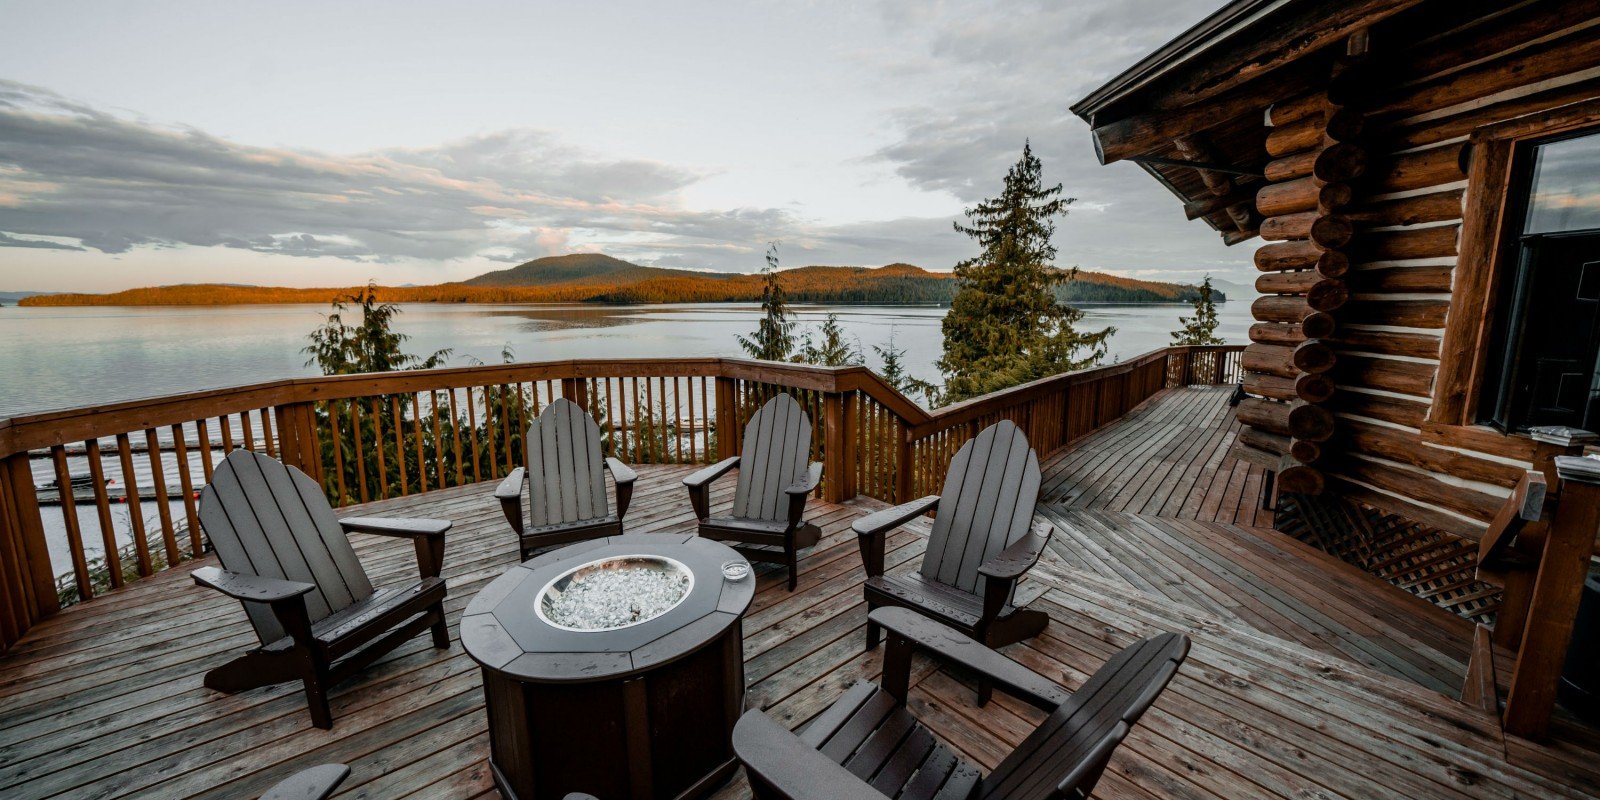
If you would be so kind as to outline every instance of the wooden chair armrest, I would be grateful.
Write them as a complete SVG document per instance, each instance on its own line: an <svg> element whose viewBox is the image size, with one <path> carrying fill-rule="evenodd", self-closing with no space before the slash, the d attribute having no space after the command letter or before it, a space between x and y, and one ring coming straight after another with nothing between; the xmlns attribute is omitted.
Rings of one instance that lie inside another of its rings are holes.
<svg viewBox="0 0 1600 800"><path fill-rule="evenodd" d="M894 607L881 607L871 612L870 619L889 633L888 649L885 654L882 684L885 690L903 700L908 690L910 659L909 647L919 648L940 659L961 665L990 679L996 686L1042 710L1051 711L1066 701L1071 694L1055 683L1018 663L949 627L907 609Z"/></svg>
<svg viewBox="0 0 1600 800"><path fill-rule="evenodd" d="M739 457L734 456L700 470L685 478L682 482L688 489L692 506L698 520L704 523L709 517L709 484L739 464Z"/></svg>
<svg viewBox="0 0 1600 800"><path fill-rule="evenodd" d="M835 763L758 709L751 709L740 718L733 733L733 749L750 774L751 781L771 787L776 796L788 800L886 800L885 796L840 765Z"/></svg>
<svg viewBox="0 0 1600 800"><path fill-rule="evenodd" d="M806 477L799 481L783 489L788 495L807 495L814 491L820 483L823 471L823 465L819 462L810 462Z"/></svg>
<svg viewBox="0 0 1600 800"><path fill-rule="evenodd" d="M813 461L808 467L807 478L783 489L788 496L788 535L793 537L804 521L804 511L811 493L820 482L822 471L822 464Z"/></svg>
<svg viewBox="0 0 1600 800"><path fill-rule="evenodd" d="M739 463L740 457L734 456L695 472L683 479L683 484L691 489L702 488L723 475Z"/></svg>
<svg viewBox="0 0 1600 800"><path fill-rule="evenodd" d="M615 490L617 510L617 515L619 522L624 519L630 505L636 478L636 472L618 459L613 457L606 457L605 462L606 468L611 472L615 483Z"/></svg>
<svg viewBox="0 0 1600 800"><path fill-rule="evenodd" d="M621 484L634 482L638 476L635 471L615 457L606 457L605 462L606 468L609 469L616 483Z"/></svg>
<svg viewBox="0 0 1600 800"><path fill-rule="evenodd" d="M357 532L411 539L414 545L420 574L423 579L439 577L441 573L445 533L454 525L450 520L427 519L407 519L368 517L351 517L339 521L346 532Z"/></svg>
<svg viewBox="0 0 1600 800"><path fill-rule="evenodd" d="M324 800L332 795L335 789L347 779L350 774L350 769L347 765L334 763L308 768L276 784L261 796L260 800Z"/></svg>
<svg viewBox="0 0 1600 800"><path fill-rule="evenodd" d="M522 508L523 488L527 472L524 467L516 467L496 486L495 497L500 503L502 511L512 529L519 535L523 533L525 524Z"/></svg>
<svg viewBox="0 0 1600 800"><path fill-rule="evenodd" d="M401 538L442 538L453 526L452 521L437 519L412 519L369 517L352 517L339 520L346 534L354 532Z"/></svg>
<svg viewBox="0 0 1600 800"><path fill-rule="evenodd" d="M1049 540L1049 533L1043 536L1031 531L977 568L978 573L992 580L1013 581L1020 577L1035 565L1041 556Z"/></svg>
<svg viewBox="0 0 1600 800"><path fill-rule="evenodd" d="M939 495L928 495L909 502L876 512L855 520L852 524L853 531L859 536L869 536L895 529L932 509L941 499Z"/></svg>
<svg viewBox="0 0 1600 800"><path fill-rule="evenodd" d="M495 497L500 500L520 500L524 481L526 476L526 469L522 467L516 467L498 484L495 490Z"/></svg>
<svg viewBox="0 0 1600 800"><path fill-rule="evenodd" d="M195 583L218 591L236 600L263 603L278 603L305 595L316 588L315 584L227 571L217 567L202 567L191 573Z"/></svg>

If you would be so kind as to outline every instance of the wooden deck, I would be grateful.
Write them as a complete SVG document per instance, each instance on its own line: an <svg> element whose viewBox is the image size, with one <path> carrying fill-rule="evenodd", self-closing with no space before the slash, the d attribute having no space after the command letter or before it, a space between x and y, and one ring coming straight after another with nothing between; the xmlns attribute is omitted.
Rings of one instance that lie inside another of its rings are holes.
<svg viewBox="0 0 1600 800"><path fill-rule="evenodd" d="M1203 502L1225 471L1222 437L1188 441L1174 432L1144 456L1098 473L1142 474L1157 482L1143 500L1074 502L1062 488L1094 482L1091 448L1112 457L1117 429L1216 411L1224 394L1178 390L1158 396L1133 416L1051 463L1054 490L1043 511L1062 525L1062 535L1025 587L1053 620L1045 634L1006 652L1070 687L1079 684L1117 648L1153 630L1180 630L1194 638L1194 650L1178 677L1115 757L1097 796L1124 798L1378 797L1511 798L1600 796L1600 758L1568 739L1548 746L1502 740L1494 718L1426 686L1448 686L1466 652L1462 627L1422 613L1409 595L1236 519L1254 498L1241 483L1232 521L1216 522L1227 502ZM255 639L238 604L191 585L186 566L43 621L0 661L0 798L250 797L297 768L334 760L353 765L342 797L472 797L493 794L484 761L487 747L477 670L460 647L435 652L421 636L334 692L335 729L312 729L299 688L288 684L225 697L201 687L201 674ZM826 536L802 561L799 591L784 591L781 572L766 572L744 626L750 701L791 725L802 725L854 680L876 676L881 652L865 653L860 561L848 523L882 504L865 501L811 507ZM454 518L445 562L452 625L474 593L514 561L516 544L485 484L364 506L360 512ZM912 701L918 716L965 756L989 769L1027 732L1037 713L1003 696L981 710L965 677L918 662ZM630 530L693 530L681 479L688 468L643 467L629 522ZM378 584L414 574L410 543L357 536L357 550ZM915 568L928 526L921 522L889 537L889 568ZM1156 516L1152 498L1182 486L1203 499L1188 516ZM718 797L748 796L739 778ZM1126 446L1156 438L1123 430ZM714 501L731 501L731 482L723 481Z"/></svg>

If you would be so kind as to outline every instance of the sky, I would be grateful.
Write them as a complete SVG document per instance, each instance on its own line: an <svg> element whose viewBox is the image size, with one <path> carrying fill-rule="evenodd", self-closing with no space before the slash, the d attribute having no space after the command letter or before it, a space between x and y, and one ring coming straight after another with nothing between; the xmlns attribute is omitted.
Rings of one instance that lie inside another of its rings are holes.
<svg viewBox="0 0 1600 800"><path fill-rule="evenodd" d="M1203 273L1245 282L1252 245L1227 248L1203 222L1185 222L1179 201L1133 164L1098 165L1085 124L1067 111L1070 104L1211 12L1221 0L1011 0L1007 2L394 2L0 2L0 290L105 291L171 283L216 282L303 286L454 281L545 255L594 251L656 266L748 272L761 268L767 243L777 241L783 265L909 263L943 271L976 251L951 225L965 208L994 193L1029 139L1051 181L1077 200L1057 228L1058 264L1158 279L1197 281Z"/></svg>

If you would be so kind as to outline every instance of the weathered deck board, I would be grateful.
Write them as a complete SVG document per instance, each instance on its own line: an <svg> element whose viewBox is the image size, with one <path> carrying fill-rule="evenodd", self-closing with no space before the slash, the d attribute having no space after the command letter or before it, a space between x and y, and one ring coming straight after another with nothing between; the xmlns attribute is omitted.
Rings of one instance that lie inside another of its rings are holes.
<svg viewBox="0 0 1600 800"><path fill-rule="evenodd" d="M1240 428L1228 404L1232 387L1184 387L1161 392L1118 421L1083 438L1044 464L1043 501L1062 508L1086 508L1188 518L1245 525L1271 526L1272 512L1259 508L1264 469L1226 456Z"/></svg>
<svg viewBox="0 0 1600 800"><path fill-rule="evenodd" d="M1092 459L1070 452L1054 462L1080 464L1097 475L1143 474L1140 486L1106 483L1103 494L1143 513L1046 506L1064 532L1024 587L1054 619L1046 634L1006 652L1073 687L1132 637L1157 630L1186 630L1196 645L1181 674L1116 756L1097 797L1600 797L1587 736L1549 746L1501 740L1493 719L1420 683L1447 684L1471 634L1419 615L1415 598L1266 531L1238 524L1152 515L1184 509L1165 494L1172 486L1223 509L1228 484L1246 506L1255 503L1245 477L1218 471L1218 437L1195 429L1170 441L1180 457L1161 462L1159 445L1136 457L1107 446ZM249 797L300 767L332 760L351 762L354 772L341 797L492 797L477 669L458 645L441 653L420 636L334 692L334 730L312 729L298 686L285 684L226 697L200 686L201 674L254 639L239 605L191 585L187 565L45 620L0 661L0 797ZM784 591L782 571L766 571L744 625L750 701L792 726L804 723L855 679L876 677L882 652L863 652L865 612L860 586L864 573L848 523L881 504L857 501L838 505L814 503L809 516L825 530L819 546L803 555L798 591ZM501 520L488 483L354 508L350 512L454 518L445 561L451 628L474 593L514 561L517 541ZM918 661L911 701L921 719L965 757L990 768L1029 731L1038 713L1004 696L980 710L967 678ZM679 481L689 468L642 467L628 529L692 531L694 521ZM410 543L360 536L356 549L377 584L414 574ZM886 549L890 570L915 568L930 524L923 521L890 535ZM1169 406L1165 395L1140 410L1138 419L1172 427L1210 412ZM1119 424L1085 443L1115 435L1127 443L1148 443ZM718 797L747 797L738 777ZM730 481L713 502L731 502ZM1506 763L1506 750L1531 769ZM1057 469L1058 487L1075 478Z"/></svg>

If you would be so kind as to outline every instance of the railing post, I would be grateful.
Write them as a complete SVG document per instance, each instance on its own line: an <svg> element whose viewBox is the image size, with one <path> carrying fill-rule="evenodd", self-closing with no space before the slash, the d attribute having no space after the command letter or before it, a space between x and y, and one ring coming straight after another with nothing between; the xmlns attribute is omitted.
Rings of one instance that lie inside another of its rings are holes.
<svg viewBox="0 0 1600 800"><path fill-rule="evenodd" d="M13 535L7 543L11 548L20 548L20 552L6 554L14 557L23 598L26 604L22 610L29 625L58 611L60 607L41 517L28 452L11 454L0 462L0 481L4 481L8 497L9 519L0 522L13 530Z"/></svg>
<svg viewBox="0 0 1600 800"><path fill-rule="evenodd" d="M1566 654L1570 640L1596 534L1600 531L1600 484L1562 475L1553 518L1545 537L1543 550L1528 606L1529 612L1506 702L1504 726L1505 732L1531 739L1541 739L1547 731Z"/></svg>
<svg viewBox="0 0 1600 800"><path fill-rule="evenodd" d="M848 441L845 420L845 395L837 392L826 392L823 397L824 431L823 443L824 447L823 498L825 502L838 503L852 495L846 495L847 474L853 474L853 460L848 460Z"/></svg>
<svg viewBox="0 0 1600 800"><path fill-rule="evenodd" d="M561 378L562 396L587 411L590 409L588 398L588 390L587 381L581 377Z"/></svg>
<svg viewBox="0 0 1600 800"><path fill-rule="evenodd" d="M738 414L735 379L719 376L715 378L715 411L718 454L718 461L739 454L737 438L738 434Z"/></svg>
<svg viewBox="0 0 1600 800"><path fill-rule="evenodd" d="M901 437L896 449L896 487L893 502L898 504L908 502L912 499L913 485L912 452L911 434L908 429Z"/></svg>
<svg viewBox="0 0 1600 800"><path fill-rule="evenodd" d="M279 439L279 454L284 463L294 466L321 484L323 478L323 468L319 443L316 438L314 410L310 402L293 402L274 406L274 420Z"/></svg>

